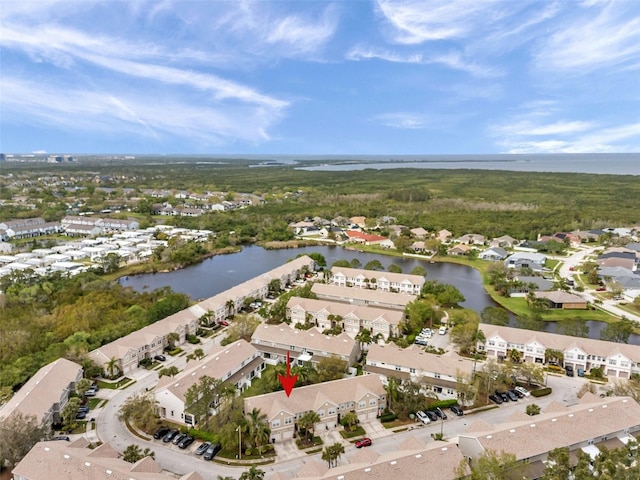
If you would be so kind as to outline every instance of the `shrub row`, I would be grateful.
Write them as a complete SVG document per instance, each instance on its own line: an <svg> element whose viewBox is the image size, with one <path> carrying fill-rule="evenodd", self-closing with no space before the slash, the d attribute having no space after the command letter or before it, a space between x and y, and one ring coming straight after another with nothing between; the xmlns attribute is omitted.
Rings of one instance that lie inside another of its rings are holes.
<svg viewBox="0 0 640 480"><path fill-rule="evenodd" d="M531 391L531 395L535 397L539 397L548 395L552 393L552 389L549 387L544 387L546 388L542 388Z"/></svg>
<svg viewBox="0 0 640 480"><path fill-rule="evenodd" d="M193 428L189 428L191 429L188 429L187 433L192 436L196 439L211 442L216 442L218 439L216 435L214 434L197 429Z"/></svg>
<svg viewBox="0 0 640 480"><path fill-rule="evenodd" d="M439 408L443 409L448 408L454 405L458 405L458 401L455 399L448 399L450 400L445 400L437 401L433 403L430 403L427 408L429 410L434 410L439 407Z"/></svg>
<svg viewBox="0 0 640 480"><path fill-rule="evenodd" d="M391 422L397 419L398 415L394 413L390 412L388 413L384 413L380 418L381 423L386 423Z"/></svg>

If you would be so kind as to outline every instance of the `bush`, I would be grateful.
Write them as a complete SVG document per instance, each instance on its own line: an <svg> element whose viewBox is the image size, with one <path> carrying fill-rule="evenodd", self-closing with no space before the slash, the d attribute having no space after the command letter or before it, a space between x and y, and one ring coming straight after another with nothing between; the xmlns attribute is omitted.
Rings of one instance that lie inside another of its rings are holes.
<svg viewBox="0 0 640 480"><path fill-rule="evenodd" d="M199 338L195 335L188 335L187 334L186 339L190 344L199 344L200 342Z"/></svg>
<svg viewBox="0 0 640 480"><path fill-rule="evenodd" d="M458 405L458 401L455 399L451 399L449 400L436 401L434 402L429 404L427 409L432 410L434 410L439 407L439 408L444 409L448 408L454 405Z"/></svg>
<svg viewBox="0 0 640 480"><path fill-rule="evenodd" d="M193 428L188 429L188 434L192 436L196 439L206 441L213 442L217 442L218 440L217 436L214 434L201 430Z"/></svg>
<svg viewBox="0 0 640 480"><path fill-rule="evenodd" d="M552 393L552 389L549 387L543 387L545 388L541 388L531 391L531 395L535 397L539 397L548 395Z"/></svg>
<svg viewBox="0 0 640 480"><path fill-rule="evenodd" d="M398 415L394 413L390 412L388 413L384 413L380 418L380 422L382 423L386 423L394 421L398 418Z"/></svg>
<svg viewBox="0 0 640 480"><path fill-rule="evenodd" d="M172 350L167 353L171 356L173 356L177 355L182 352L182 349L178 347L173 350Z"/></svg>

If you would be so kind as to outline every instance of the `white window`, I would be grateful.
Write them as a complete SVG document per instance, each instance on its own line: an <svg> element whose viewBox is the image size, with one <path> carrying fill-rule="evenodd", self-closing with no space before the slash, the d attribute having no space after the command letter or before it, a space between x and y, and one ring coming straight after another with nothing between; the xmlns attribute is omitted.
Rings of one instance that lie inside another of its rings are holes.
<svg viewBox="0 0 640 480"><path fill-rule="evenodd" d="M280 420L274 420L272 423L272 428L276 428L280 426Z"/></svg>
<svg viewBox="0 0 640 480"><path fill-rule="evenodd" d="M332 407L328 409L328 415L335 415L336 413L336 408L334 407Z"/></svg>
<svg viewBox="0 0 640 480"><path fill-rule="evenodd" d="M292 417L286 417L284 421L284 424L287 425L291 424L293 420L292 421Z"/></svg>
<svg viewBox="0 0 640 480"><path fill-rule="evenodd" d="M608 363L613 366L617 365L617 360L613 359L610 359Z"/></svg>
<svg viewBox="0 0 640 480"><path fill-rule="evenodd" d="M360 401L358 404L358 408L365 408L366 406L366 401Z"/></svg>
<svg viewBox="0 0 640 480"><path fill-rule="evenodd" d="M488 343L489 346L495 346L495 341L491 340L489 340Z"/></svg>
<svg viewBox="0 0 640 480"><path fill-rule="evenodd" d="M585 359L585 355L581 354L578 354L577 357L578 360L583 360Z"/></svg>
<svg viewBox="0 0 640 480"><path fill-rule="evenodd" d="M369 402L369 406L375 406L377 404L377 400L375 399L371 399Z"/></svg>
<svg viewBox="0 0 640 480"><path fill-rule="evenodd" d="M319 416L320 417L324 417L325 413L325 410L323 409L319 410L317 412Z"/></svg>

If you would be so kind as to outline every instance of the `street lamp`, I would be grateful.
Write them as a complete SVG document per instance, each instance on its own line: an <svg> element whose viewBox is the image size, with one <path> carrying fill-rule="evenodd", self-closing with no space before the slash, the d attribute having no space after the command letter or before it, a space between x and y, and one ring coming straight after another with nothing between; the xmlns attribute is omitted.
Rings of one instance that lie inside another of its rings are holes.
<svg viewBox="0 0 640 480"><path fill-rule="evenodd" d="M241 443L241 428L239 425L236 430L238 432L239 436L239 454L238 458L241 459L241 450L242 452Z"/></svg>

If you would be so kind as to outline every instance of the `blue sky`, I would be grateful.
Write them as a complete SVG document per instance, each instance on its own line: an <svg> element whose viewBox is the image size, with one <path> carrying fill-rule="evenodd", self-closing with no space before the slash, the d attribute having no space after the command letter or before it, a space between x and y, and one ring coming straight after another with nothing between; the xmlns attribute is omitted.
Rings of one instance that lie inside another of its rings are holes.
<svg viewBox="0 0 640 480"><path fill-rule="evenodd" d="M291 154L399 154L638 152L640 148L640 0L599 1L543 0L345 1L331 2L309 1L98 1L0 0L0 152L114 153Z"/></svg>

